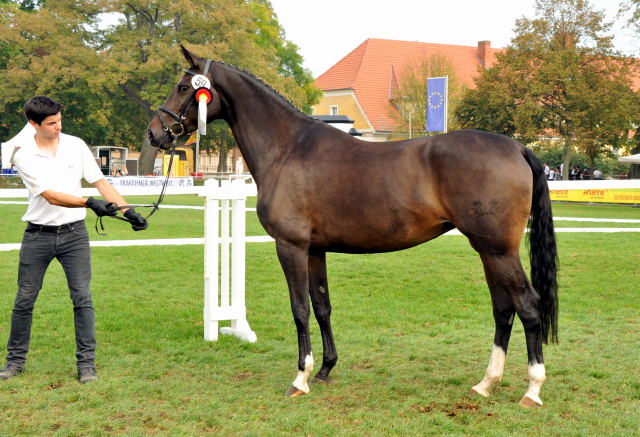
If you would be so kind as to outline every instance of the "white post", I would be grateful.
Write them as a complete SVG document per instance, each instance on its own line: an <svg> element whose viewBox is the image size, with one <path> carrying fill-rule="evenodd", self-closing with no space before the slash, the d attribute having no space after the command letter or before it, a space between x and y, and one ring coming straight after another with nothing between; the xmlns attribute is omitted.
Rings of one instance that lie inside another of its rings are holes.
<svg viewBox="0 0 640 437"><path fill-rule="evenodd" d="M230 246L229 213L229 199L221 199L220 219L221 217L220 232L221 237L220 244L220 280L221 292L220 307L228 307L230 304L229 296L230 266L229 252ZM228 187L228 181L222 181L222 187Z"/></svg>
<svg viewBox="0 0 640 437"><path fill-rule="evenodd" d="M218 305L218 297L219 293L218 284L219 273L218 269L219 263L218 255L219 237L219 200L207 196L205 199L205 235L204 278L204 338L208 341L216 341L218 338L218 321L214 317L214 311ZM217 181L213 180L206 180L204 185L213 189L212 181L217 189Z"/></svg>
<svg viewBox="0 0 640 437"><path fill-rule="evenodd" d="M246 190L243 181L223 181L222 186L218 186L218 180L206 180L205 185L205 234L205 287L204 320L205 341L216 341L218 337L218 322L222 320L231 320L231 326L220 328L220 334L233 335L249 342L256 342L256 334L251 329L246 319L245 290L245 221ZM229 201L231 201L231 236L229 232ZM231 259L228 255L231 248Z"/></svg>

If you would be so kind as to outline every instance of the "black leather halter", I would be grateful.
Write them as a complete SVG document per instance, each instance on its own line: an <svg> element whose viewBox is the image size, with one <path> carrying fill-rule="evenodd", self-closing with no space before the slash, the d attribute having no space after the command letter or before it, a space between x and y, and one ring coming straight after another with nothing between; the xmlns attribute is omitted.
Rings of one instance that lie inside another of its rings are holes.
<svg viewBox="0 0 640 437"><path fill-rule="evenodd" d="M195 101L195 93L198 91L194 89L193 94L188 98L184 107L179 115L170 110L164 106L160 106L157 112L159 119L164 131L171 135L175 139L181 137L187 133L189 133L184 123L184 121L188 112ZM175 121L168 126L164 124L162 113L169 115ZM207 77L212 60L207 59L204 70L203 75ZM194 71L184 70L185 74L195 75Z"/></svg>

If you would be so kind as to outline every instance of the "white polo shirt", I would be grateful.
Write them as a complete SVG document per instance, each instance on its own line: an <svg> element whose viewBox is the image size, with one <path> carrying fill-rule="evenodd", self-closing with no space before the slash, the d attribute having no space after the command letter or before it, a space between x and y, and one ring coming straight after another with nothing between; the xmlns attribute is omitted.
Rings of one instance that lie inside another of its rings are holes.
<svg viewBox="0 0 640 437"><path fill-rule="evenodd" d="M21 220L38 224L55 226L82 220L86 217L86 208L71 208L52 205L40 195L48 189L82 197L81 178L90 183L94 183L104 178L89 148L82 139L61 133L56 155L52 156L39 149L33 136L29 136L23 143L18 145L19 149L14 156L13 163L29 193L29 204L26 212Z"/></svg>

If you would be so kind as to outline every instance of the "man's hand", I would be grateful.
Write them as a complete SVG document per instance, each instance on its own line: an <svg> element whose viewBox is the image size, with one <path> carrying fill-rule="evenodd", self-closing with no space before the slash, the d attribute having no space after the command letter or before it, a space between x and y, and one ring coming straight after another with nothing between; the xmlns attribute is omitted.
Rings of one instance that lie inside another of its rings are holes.
<svg viewBox="0 0 640 437"><path fill-rule="evenodd" d="M139 231L144 230L148 227L146 219L136 212L133 208L129 208L123 215L130 221L133 231Z"/></svg>
<svg viewBox="0 0 640 437"><path fill-rule="evenodd" d="M107 216L116 216L118 208L116 204L112 202L107 202L103 200L92 198L94 197L89 197L86 202L86 207L92 209L98 217Z"/></svg>

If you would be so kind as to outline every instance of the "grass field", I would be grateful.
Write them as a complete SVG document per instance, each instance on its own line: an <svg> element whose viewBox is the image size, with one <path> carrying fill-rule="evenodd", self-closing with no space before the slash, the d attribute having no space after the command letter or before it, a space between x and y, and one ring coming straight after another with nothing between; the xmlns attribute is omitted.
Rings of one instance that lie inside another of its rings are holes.
<svg viewBox="0 0 640 437"><path fill-rule="evenodd" d="M521 324L515 325L503 381L490 399L467 398L467 389L482 378L489 356L493 331L490 300L479 259L462 236L446 236L407 251L376 255L328 255L335 339L340 356L331 385L314 385L310 394L293 400L281 396L296 372L297 345L284 278L276 259L273 242L247 245L247 291L248 319L259 340L254 345L223 336L216 344L202 340L203 246L101 247L92 249L94 272L93 288L99 345L98 362L100 381L83 387L76 382L71 307L62 271L57 262L51 266L35 310L32 343L25 374L0 384L0 435L128 435L269 435L354 436L415 435L550 436L639 435L640 411L640 313L638 233L559 233L560 275L560 344L545 347L548 380L541 391L545 407L527 411L516 404L526 389L526 354ZM202 211L166 209L156 213L147 232L132 233L124 222L106 221L108 236L102 238L91 231L91 240L202 237ZM6 341L15 289L18 251L0 252L0 345ZM640 219L639 208L558 204L553 206L555 216ZM19 243L24 205L0 205L0 243ZM317 361L322 355L318 328L312 322L312 340ZM169 198L171 204L201 204L201 200L188 195ZM248 235L264 235L253 213L248 218ZM588 223L588 227L614 227L612 223ZM578 222L558 222L558 226L578 226Z"/></svg>
<svg viewBox="0 0 640 437"><path fill-rule="evenodd" d="M93 241L131 239L176 238L194 238L203 236L203 211L197 210L160 209L151 219L151 225L145 232L131 232L130 226L124 222L107 218L103 220L106 230L107 236L96 235L95 231L91 231L91 237ZM622 205L590 205L561 203L554 205L554 216L565 217L633 219L640 220L640 209ZM0 204L1 217L0 222L0 243L19 243L21 238L24 225L20 220L26 209L26 205L14 204ZM575 222L571 221L556 222L556 227L611 227L640 228L640 223ZM193 195L171 195L166 197L165 205L203 206L203 199ZM255 213L247 213L247 235L266 235L257 218ZM147 196L126 196L129 203L146 204L156 201L157 197ZM96 222L95 216L90 212L87 219L87 225L89 229L93 229ZM248 198L247 207L255 207L255 198ZM138 208L139 212L145 216L149 213L148 209ZM7 201L18 201L27 199L0 199Z"/></svg>

